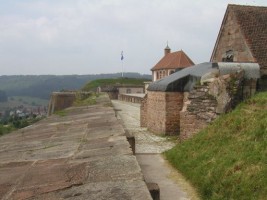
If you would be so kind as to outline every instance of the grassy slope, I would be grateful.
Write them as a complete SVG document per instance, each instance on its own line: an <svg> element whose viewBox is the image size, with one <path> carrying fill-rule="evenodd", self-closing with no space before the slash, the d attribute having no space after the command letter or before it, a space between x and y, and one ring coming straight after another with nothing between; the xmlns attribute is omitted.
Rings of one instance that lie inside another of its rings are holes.
<svg viewBox="0 0 267 200"><path fill-rule="evenodd" d="M167 159L189 179L198 190L203 199L267 199L267 92L257 94L251 99L241 104L232 112L223 116L216 120L208 127L192 139L178 145L165 153Z"/></svg>
<svg viewBox="0 0 267 200"><path fill-rule="evenodd" d="M91 81L85 85L82 89L82 90L87 91L94 90L98 87L110 85L120 84L137 85L144 85L142 84L146 81L150 81L148 79L144 79L126 78L116 78L112 79L100 79L92 81Z"/></svg>

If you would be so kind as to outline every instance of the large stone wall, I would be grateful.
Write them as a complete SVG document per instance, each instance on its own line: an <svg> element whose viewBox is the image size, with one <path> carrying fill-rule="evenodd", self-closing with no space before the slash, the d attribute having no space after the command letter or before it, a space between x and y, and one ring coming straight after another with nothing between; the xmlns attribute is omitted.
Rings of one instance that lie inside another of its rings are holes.
<svg viewBox="0 0 267 200"><path fill-rule="evenodd" d="M204 128L221 114L228 112L244 99L248 98L247 93L244 93L244 91L251 91L250 95L255 94L256 80L244 80L244 74L242 70L239 73L228 75L221 76L212 80L211 82L207 82L202 85L195 86L192 91L184 95L184 106L180 114L180 124L181 128L180 135L180 139L183 140L190 138Z"/></svg>
<svg viewBox="0 0 267 200"><path fill-rule="evenodd" d="M164 92L152 91L148 91L146 103L147 108L146 113L146 117L142 117L142 112L141 115L141 119L144 118L146 119L146 123L144 122L143 124L147 124L147 128L151 131L160 134L166 134L168 135L179 134L180 128L180 112L182 108L183 104L183 93L173 92Z"/></svg>
<svg viewBox="0 0 267 200"><path fill-rule="evenodd" d="M216 112L217 103L216 98L208 94L208 86L196 86L193 91L184 94L184 105L183 109L180 113L180 139L183 140L190 138L193 136L200 130L207 126L207 124L214 120L217 116L218 115Z"/></svg>

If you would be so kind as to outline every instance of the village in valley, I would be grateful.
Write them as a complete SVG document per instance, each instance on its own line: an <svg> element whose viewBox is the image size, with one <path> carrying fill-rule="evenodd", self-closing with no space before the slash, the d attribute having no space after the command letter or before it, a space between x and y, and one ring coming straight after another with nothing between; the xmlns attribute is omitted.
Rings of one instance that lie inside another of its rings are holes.
<svg viewBox="0 0 267 200"><path fill-rule="evenodd" d="M267 7L229 4L226 10L209 60L197 64L190 57L190 51L172 49L172 43L168 42L160 50L163 56L155 61L153 66L145 66L151 69L151 80L146 79L138 80L124 76L112 79L95 80L89 81L80 91L60 91L51 93L49 105L36 107L32 110L21 106L6 113L8 119L21 118L37 118L37 123L28 124L0 137L0 199L52 199L112 199L159 200L174 199L266 199L267 191L266 167L267 101Z"/></svg>

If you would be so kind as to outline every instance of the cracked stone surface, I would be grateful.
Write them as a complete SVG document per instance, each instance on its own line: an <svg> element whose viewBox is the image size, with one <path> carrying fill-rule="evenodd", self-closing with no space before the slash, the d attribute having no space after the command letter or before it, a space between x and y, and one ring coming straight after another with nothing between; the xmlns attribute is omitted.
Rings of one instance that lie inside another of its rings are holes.
<svg viewBox="0 0 267 200"><path fill-rule="evenodd" d="M109 199L113 200L122 199L151 200L149 192L144 181L144 178L136 158L132 153L130 146L126 139L125 132L121 124L117 119L113 107L107 106L110 101L107 96L102 96L100 101L97 105L81 107L73 107L66 110L66 116L62 117L54 115L33 125L6 135L0 137L0 200L34 199L53 200L66 199L71 200L94 199Z"/></svg>

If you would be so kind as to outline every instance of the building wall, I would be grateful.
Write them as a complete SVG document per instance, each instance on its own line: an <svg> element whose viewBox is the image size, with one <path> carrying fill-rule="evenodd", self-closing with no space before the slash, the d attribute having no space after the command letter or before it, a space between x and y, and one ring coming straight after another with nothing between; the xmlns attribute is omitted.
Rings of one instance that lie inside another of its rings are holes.
<svg viewBox="0 0 267 200"><path fill-rule="evenodd" d="M147 106L145 114L146 114L146 123L144 122L143 124L147 124L147 128L151 131L160 134L166 134L168 135L179 134L180 126L180 112L182 108L183 104L183 93L173 92L164 92L152 91L148 91L146 103L147 104L142 106ZM145 117L142 117L142 111L141 113L141 119Z"/></svg>
<svg viewBox="0 0 267 200"><path fill-rule="evenodd" d="M152 72L153 83L155 81L163 78L170 75L175 72L175 69L162 69L153 71Z"/></svg>
<svg viewBox="0 0 267 200"><path fill-rule="evenodd" d="M211 59L212 62L221 62L223 59L223 57L227 51L232 50L234 55L234 57L233 61L236 62L255 62L255 60L245 40L240 28L236 21L234 14L230 11L227 18L225 22L224 28L221 32L221 34L213 55Z"/></svg>

